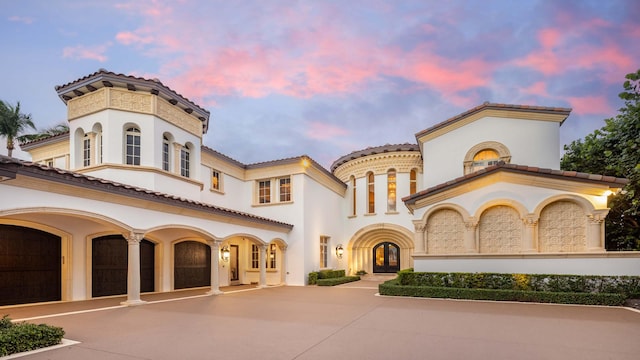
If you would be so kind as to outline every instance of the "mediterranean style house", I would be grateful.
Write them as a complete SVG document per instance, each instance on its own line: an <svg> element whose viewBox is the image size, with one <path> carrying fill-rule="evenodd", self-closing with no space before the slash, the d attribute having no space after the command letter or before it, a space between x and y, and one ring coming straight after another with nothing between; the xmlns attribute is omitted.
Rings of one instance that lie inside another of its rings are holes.
<svg viewBox="0 0 640 360"><path fill-rule="evenodd" d="M275 285L305 285L308 273L322 269L343 269L350 274L361 272L386 274L410 267L418 271L447 271L640 275L639 253L607 253L604 248L604 219L607 215L607 198L627 183L625 179L559 170L559 128L569 115L571 109L486 103L417 133L416 143L372 147L337 158L328 171L306 155L256 164L244 164L201 144L209 128L210 113L156 79L147 79L100 70L55 89L68 110L69 132L20 145L32 158L31 162L0 156L0 305L53 301L70 301L126 294L125 305L141 304L140 293L203 287L210 294L221 294L220 287L238 284Z"/></svg>

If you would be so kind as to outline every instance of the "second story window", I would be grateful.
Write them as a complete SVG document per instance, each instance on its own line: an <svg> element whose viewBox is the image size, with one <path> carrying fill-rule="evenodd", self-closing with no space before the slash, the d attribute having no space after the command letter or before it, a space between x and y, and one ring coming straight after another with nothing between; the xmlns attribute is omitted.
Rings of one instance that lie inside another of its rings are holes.
<svg viewBox="0 0 640 360"><path fill-rule="evenodd" d="M170 164L169 157L170 159L169 144L169 139L165 136L163 136L162 151L162 169L165 171L170 171Z"/></svg>
<svg viewBox="0 0 640 360"><path fill-rule="evenodd" d="M351 178L352 192L352 205L351 203L352 211L352 216L356 216L357 206L356 186L356 180L355 176L352 176Z"/></svg>
<svg viewBox="0 0 640 360"><path fill-rule="evenodd" d="M271 202L271 181L269 180L263 180L258 182L258 203L261 204L266 204Z"/></svg>
<svg viewBox="0 0 640 360"><path fill-rule="evenodd" d="M212 170L211 175L212 173L211 180L211 189L219 191L221 190L221 174L220 172L216 170Z"/></svg>
<svg viewBox="0 0 640 360"><path fill-rule="evenodd" d="M91 140L89 136L89 134L85 134L83 141L83 166L90 166L91 164Z"/></svg>
<svg viewBox="0 0 640 360"><path fill-rule="evenodd" d="M370 215L375 213L375 185L374 174L371 172L367 174L367 187L368 195L367 202L368 204L367 211Z"/></svg>
<svg viewBox="0 0 640 360"><path fill-rule="evenodd" d="M485 168L492 165L496 165L499 161L500 157L497 152L491 149L486 149L476 153L473 159L473 171L477 171Z"/></svg>
<svg viewBox="0 0 640 360"><path fill-rule="evenodd" d="M291 201L291 181L290 177L286 177L284 178L280 178L279 181L279 188L280 202L287 202Z"/></svg>
<svg viewBox="0 0 640 360"><path fill-rule="evenodd" d="M185 146L181 148L181 153L180 170L181 176L186 177L190 177L190 149Z"/></svg>
<svg viewBox="0 0 640 360"><path fill-rule="evenodd" d="M140 165L141 153L141 147L140 130L133 127L131 127L126 129L126 154L125 163L128 165Z"/></svg>
<svg viewBox="0 0 640 360"><path fill-rule="evenodd" d="M396 212L396 171L392 169L387 172L387 212Z"/></svg>
<svg viewBox="0 0 640 360"><path fill-rule="evenodd" d="M410 195L412 195L416 193L417 191L417 171L414 169L413 168L410 172Z"/></svg>

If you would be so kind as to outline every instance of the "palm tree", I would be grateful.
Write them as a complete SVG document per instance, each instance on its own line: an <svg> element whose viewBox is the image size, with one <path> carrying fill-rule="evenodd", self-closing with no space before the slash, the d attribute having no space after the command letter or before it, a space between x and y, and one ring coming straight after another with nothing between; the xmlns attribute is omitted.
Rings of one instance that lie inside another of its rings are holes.
<svg viewBox="0 0 640 360"><path fill-rule="evenodd" d="M32 121L30 114L24 114L20 112L20 101L14 106L1 100L0 101L0 136L6 137L6 146L8 151L7 155L12 158L12 152L14 148L14 139L15 139L28 128L36 129L36 128Z"/></svg>
<svg viewBox="0 0 640 360"><path fill-rule="evenodd" d="M23 143L41 139L69 132L69 126L64 123L60 123L51 127L41 130L34 134L30 134L22 135L15 138L21 143Z"/></svg>

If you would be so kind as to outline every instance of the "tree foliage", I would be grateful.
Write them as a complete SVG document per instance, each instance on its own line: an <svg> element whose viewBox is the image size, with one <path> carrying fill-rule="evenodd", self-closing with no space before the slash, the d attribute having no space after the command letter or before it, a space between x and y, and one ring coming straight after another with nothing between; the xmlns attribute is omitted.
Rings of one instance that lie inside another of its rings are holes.
<svg viewBox="0 0 640 360"><path fill-rule="evenodd" d="M626 80L623 84L624 91L619 94L625 105L615 117L606 119L603 127L586 136L584 140L579 139L564 147L565 153L561 162L561 169L594 173L627 178L629 182L620 193L609 197L609 205L610 211L605 222L606 236L606 250L640 250L640 68L637 72L626 75Z"/></svg>
<svg viewBox="0 0 640 360"><path fill-rule="evenodd" d="M12 152L15 147L14 142L18 136L24 132L29 128L36 130L30 114L22 114L19 101L15 106L1 100L0 101L0 136L4 136L6 139L6 145L8 152L8 156L12 157Z"/></svg>

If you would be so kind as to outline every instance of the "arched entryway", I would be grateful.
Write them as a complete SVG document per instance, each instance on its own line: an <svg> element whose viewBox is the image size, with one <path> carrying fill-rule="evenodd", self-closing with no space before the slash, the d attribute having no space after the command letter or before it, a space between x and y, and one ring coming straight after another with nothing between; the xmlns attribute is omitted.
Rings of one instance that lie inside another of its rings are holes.
<svg viewBox="0 0 640 360"><path fill-rule="evenodd" d="M61 300L61 237L39 230L26 227L10 225L0 225L0 290L0 305L8 305Z"/></svg>
<svg viewBox="0 0 640 360"><path fill-rule="evenodd" d="M374 257L373 270L374 273L395 273L400 270L400 247L392 242L384 242L377 245L373 249L373 259Z"/></svg>
<svg viewBox="0 0 640 360"><path fill-rule="evenodd" d="M97 237L92 240L92 297L96 297L127 294L128 266L128 243L122 235L116 234ZM153 292L155 288L155 243L144 239L140 243L140 292Z"/></svg>
<svg viewBox="0 0 640 360"><path fill-rule="evenodd" d="M413 232L399 225L384 223L366 226L355 233L349 243L347 248L349 269L350 273L354 274L361 271L368 273L394 273L405 268L409 268L413 267L413 262L412 255L414 247L413 236ZM376 257L377 251L381 261Z"/></svg>
<svg viewBox="0 0 640 360"><path fill-rule="evenodd" d="M210 246L204 243L195 241L183 241L174 245L174 289L181 289L199 287L206 287L211 286L211 250Z"/></svg>

